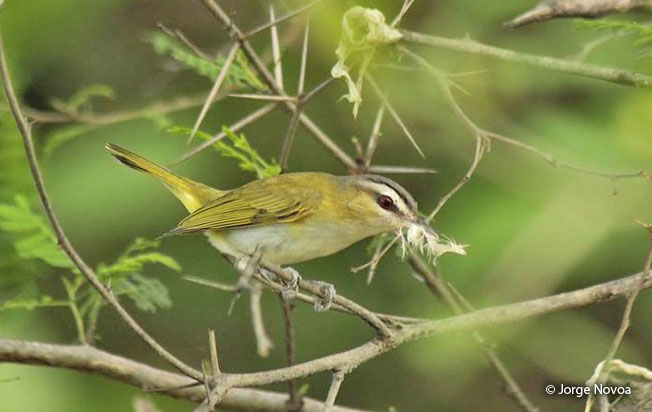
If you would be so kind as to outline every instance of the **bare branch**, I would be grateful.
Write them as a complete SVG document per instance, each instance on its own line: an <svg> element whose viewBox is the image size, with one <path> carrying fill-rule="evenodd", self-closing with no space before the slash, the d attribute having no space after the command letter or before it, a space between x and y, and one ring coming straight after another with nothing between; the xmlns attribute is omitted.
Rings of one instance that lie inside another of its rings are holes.
<svg viewBox="0 0 652 412"><path fill-rule="evenodd" d="M197 380L201 380L202 376L200 372L181 361L165 349L136 322L110 291L103 285L94 272L85 262L73 247L60 224L50 201L38 163L30 127L25 120L13 88L6 60L2 36L0 34L0 71L6 96L11 110L23 139L26 155L38 194L49 221L56 235L59 246L68 256L81 273L103 298L118 314L136 334L158 354L173 366L185 374Z"/></svg>
<svg viewBox="0 0 652 412"><path fill-rule="evenodd" d="M594 18L603 16L608 14L619 13L636 10L651 10L652 4L647 0L542 0L534 8L503 24L503 28L517 28L531 23L549 20L560 17L577 17Z"/></svg>
<svg viewBox="0 0 652 412"><path fill-rule="evenodd" d="M622 316L620 325L608 352L603 361L600 363L602 367L599 372L596 383L605 384L609 378L610 372L609 367L630 325L632 312L634 304L646 281L650 280L651 276L652 262L652 225L644 225L649 234L651 244L645 260L643 272L640 275L639 283L636 289L631 292L626 302L625 309ZM585 411L589 411L593 402L595 394L590 393L587 399Z"/></svg>
<svg viewBox="0 0 652 412"><path fill-rule="evenodd" d="M233 375L229 377L229 384L237 387L269 384L303 377L324 371L355 367L388 351L404 343L424 338L453 333L467 332L479 329L513 322L550 313L613 300L627 296L640 285L640 273L623 278L574 291L522 302L482 309L469 313L439 320L430 321L413 325L407 325L393 333L391 340L384 343L374 340L350 350L316 359L290 367L261 372ZM652 287L652 278L645 281L643 288Z"/></svg>
<svg viewBox="0 0 652 412"><path fill-rule="evenodd" d="M517 52L487 45L469 39L457 40L402 30L403 42L416 43L441 48L457 51L488 56L507 61L524 64L564 73L602 80L613 83L645 88L652 88L652 77L634 72L613 68L593 65L581 62Z"/></svg>
<svg viewBox="0 0 652 412"><path fill-rule="evenodd" d="M393 333L384 322L380 319L378 315L347 298L338 295L333 298L333 302L345 308L355 314L376 330L380 339L388 339ZM301 279L298 284L300 288L309 292L314 295L323 297L323 289L312 282ZM272 272L288 283L294 281L291 275L279 267L268 263L264 263L263 267Z"/></svg>
<svg viewBox="0 0 652 412"><path fill-rule="evenodd" d="M107 113L81 113L73 116L69 113L65 113L49 111L44 111L27 107L22 108L23 113L36 122L41 123L57 123L76 122L97 125L109 125L133 120L146 117L152 113L162 114L162 115L184 110L202 105L206 98L206 93L201 93L189 96L184 96L167 101L162 101L137 110L126 110ZM216 100L224 97L224 94L219 94Z"/></svg>
<svg viewBox="0 0 652 412"><path fill-rule="evenodd" d="M246 38L237 26L224 10L219 6L215 0L201 0L209 10L222 24L227 32L232 38L240 43L243 51L261 78L274 93L281 96L286 94L276 84L274 79ZM309 117L303 113L298 117L301 124L308 129L313 136L345 166L352 169L356 167L355 161L345 152L329 137L320 129L315 125ZM283 106L291 115L298 110L295 104L286 101Z"/></svg>
<svg viewBox="0 0 652 412"><path fill-rule="evenodd" d="M437 273L432 271L417 254L411 254L409 258L409 262L411 266L423 280L425 284L434 294L438 296L457 314L461 314L465 312L471 312L475 310L452 285L446 286ZM507 393L524 411L531 412L535 412L539 410L529 399L523 390L504 364L495 351L494 346L489 342L478 331L473 331L472 336L481 347L485 355L493 367L497 372L505 384L507 389Z"/></svg>
<svg viewBox="0 0 652 412"><path fill-rule="evenodd" d="M88 346L71 346L4 339L0 339L0 362L10 362L31 365L38 365L69 369L103 376L146 390L164 388L157 392L165 395L198 403L205 399L204 389L193 380L185 376L154 368L147 365ZM236 410L283 411L289 410L286 405L288 398L286 394L263 390L232 388L223 397L219 406L222 409ZM310 398L304 398L303 412L322 412L324 403ZM358 409L335 406L332 412L366 412Z"/></svg>
<svg viewBox="0 0 652 412"><path fill-rule="evenodd" d="M431 74L436 81L442 92L443 96L454 113L458 118L477 139L485 140L484 145L489 140L496 141L512 145L536 154L544 159L550 166L563 168L586 174L608 178L614 181L626 178L644 178L652 181L652 174L645 170L629 173L614 173L595 170L560 161L550 154L532 146L502 135L482 129L471 120L462 109L452 93L450 85L446 75L434 67L422 57L403 47L398 46L400 50L412 58L424 68L427 72ZM480 158L474 157L471 167L463 179L454 188L459 186L458 190L463 186L474 171ZM431 213L432 217L439 212L440 206ZM482 148L482 155L486 148ZM450 196L444 200L447 201Z"/></svg>

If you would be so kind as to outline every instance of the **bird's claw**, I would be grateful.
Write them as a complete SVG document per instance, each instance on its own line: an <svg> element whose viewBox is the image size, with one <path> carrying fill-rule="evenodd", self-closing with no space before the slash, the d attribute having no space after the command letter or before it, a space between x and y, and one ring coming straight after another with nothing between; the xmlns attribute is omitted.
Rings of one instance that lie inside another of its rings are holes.
<svg viewBox="0 0 652 412"><path fill-rule="evenodd" d="M334 300L337 295L335 287L331 284L325 282L319 281L314 281L315 286L320 287L321 295L314 296L314 310L317 312L323 312L328 311L331 307Z"/></svg>
<svg viewBox="0 0 652 412"><path fill-rule="evenodd" d="M282 279L282 283L285 285L281 289L281 295L284 300L287 300L295 297L297 291L302 278L299 273L299 272L292 268L288 267L283 269L284 272L292 278L289 280Z"/></svg>

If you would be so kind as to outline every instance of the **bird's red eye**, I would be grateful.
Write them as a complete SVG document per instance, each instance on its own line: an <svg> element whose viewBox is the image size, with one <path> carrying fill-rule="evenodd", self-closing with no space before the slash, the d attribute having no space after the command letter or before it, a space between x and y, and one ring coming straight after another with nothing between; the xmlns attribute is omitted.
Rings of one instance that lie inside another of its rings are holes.
<svg viewBox="0 0 652 412"><path fill-rule="evenodd" d="M386 210L393 210L395 206L393 200L388 196L384 195L380 195L377 199L377 202L380 207Z"/></svg>

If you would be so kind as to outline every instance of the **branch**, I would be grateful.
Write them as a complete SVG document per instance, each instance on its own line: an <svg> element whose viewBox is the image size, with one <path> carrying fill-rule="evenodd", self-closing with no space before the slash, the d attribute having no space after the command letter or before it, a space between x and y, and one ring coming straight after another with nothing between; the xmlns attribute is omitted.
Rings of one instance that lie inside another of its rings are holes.
<svg viewBox="0 0 652 412"><path fill-rule="evenodd" d="M538 408L533 404L499 357L496 352L493 345L485 339L485 337L475 330L472 335L483 351L488 360L499 375L503 381L507 390L506 392L518 405L523 410L529 412L537 412ZM461 314L467 311L472 311L475 309L460 295L456 300L456 294L450 291L457 292L451 287L446 287L436 272L433 272L416 254L411 254L408 259L411 266L421 277L428 288L432 293L438 296L457 314Z"/></svg>
<svg viewBox="0 0 652 412"><path fill-rule="evenodd" d="M199 106L206 100L206 93L200 93L195 95L185 96L152 104L144 108L133 110L125 110L107 113L82 113L73 115L69 113L64 113L52 111L45 111L27 107L22 107L22 112L35 122L42 123L60 123L75 122L96 125L109 125L128 121L146 117L152 113L166 114ZM225 98L225 94L219 93L215 100Z"/></svg>
<svg viewBox="0 0 652 412"><path fill-rule="evenodd" d="M71 346L4 339L0 339L0 362L10 362L22 364L49 366L74 370L99 375L147 390L154 390L165 395L198 403L204 401L205 393L203 386L197 385L190 387L195 381L182 375L168 372L88 346ZM225 409L248 411L287 411L287 395L270 391L234 388L224 395L219 407ZM309 398L304 398L303 412L322 412L324 406L322 402ZM335 406L332 412L366 412L358 409Z"/></svg>
<svg viewBox="0 0 652 412"><path fill-rule="evenodd" d="M452 93L450 83L445 74L427 62L424 58L413 52L403 47L399 46L399 50L406 54L416 61L425 71L431 74L437 83L447 103L456 116L464 125L477 139L496 141L514 146L530 152L542 157L547 163L554 167L563 168L585 174L608 178L614 181L627 178L641 178L652 180L652 174L645 170L629 173L613 173L590 169L565 162L560 161L554 156L535 147L503 135L486 130L476 125L474 121L469 118L460 106ZM463 186L473 173L483 153L485 148L480 151L476 150L476 154L469 170L462 180L452 189L456 191ZM429 220L442 208L438 206L431 214ZM449 200L447 198L441 200Z"/></svg>
<svg viewBox="0 0 652 412"><path fill-rule="evenodd" d="M575 17L594 18L615 13L621 13L636 10L644 10L649 11L652 7L652 3L648 0L542 0L536 6L513 19L503 24L503 28L517 28L531 23L549 20L560 17Z"/></svg>
<svg viewBox="0 0 652 412"><path fill-rule="evenodd" d="M339 369L348 370L353 369L362 364L407 342L454 333L469 332L479 329L510 323L555 312L613 300L627 296L639 287L643 290L652 286L652 278L647 278L641 286L641 272L630 276L574 291L507 305L497 306L439 320L435 320L411 325L405 325L399 330L393 332L390 338L383 341L376 339L349 350L319 358L292 366L267 371L227 375L224 380L224 385L230 388L265 385L301 378L317 373Z"/></svg>
<svg viewBox="0 0 652 412"><path fill-rule="evenodd" d="M2 37L0 33L0 70L5 93L9 103L10 108L23 139L26 155L37 191L44 209L57 238L58 243L61 248L68 256L81 273L103 298L118 314L136 334L158 354L178 370L195 379L201 380L202 374L177 358L165 349L138 324L124 308L110 290L101 283L97 276L76 251L68 239L57 218L49 198L39 166L31 133L31 128L26 121L21 109L12 84L6 60Z"/></svg>
<svg viewBox="0 0 652 412"><path fill-rule="evenodd" d="M227 32L235 41L239 42L244 53L262 79L271 90L276 94L280 96L286 96L286 93L277 85L273 76L269 71L248 41L246 37L225 11L219 6L215 0L201 0L208 9L222 24ZM356 162L345 152L313 122L304 112L299 115L299 122L329 151L345 166L351 169L356 169ZM282 106L292 115L299 110L296 104L286 100Z"/></svg>
<svg viewBox="0 0 652 412"><path fill-rule="evenodd" d="M402 42L416 43L441 48L457 51L488 56L511 62L520 63L559 72L597 79L618 84L647 88L652 88L652 77L634 72L615 68L605 67L579 62L550 57L517 52L483 44L470 39L457 40L402 30Z"/></svg>

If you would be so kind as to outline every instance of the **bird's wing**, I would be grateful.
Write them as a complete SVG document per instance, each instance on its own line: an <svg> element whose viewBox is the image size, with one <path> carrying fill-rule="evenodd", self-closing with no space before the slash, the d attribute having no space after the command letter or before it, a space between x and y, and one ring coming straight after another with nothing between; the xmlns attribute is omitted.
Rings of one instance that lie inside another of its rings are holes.
<svg viewBox="0 0 652 412"><path fill-rule="evenodd" d="M248 227L273 223L297 221L310 215L318 203L321 197L318 190L294 187L290 185L262 185L260 181L256 181L230 192L208 203L181 221L176 228L167 234L171 235L188 233L212 229L224 229Z"/></svg>

